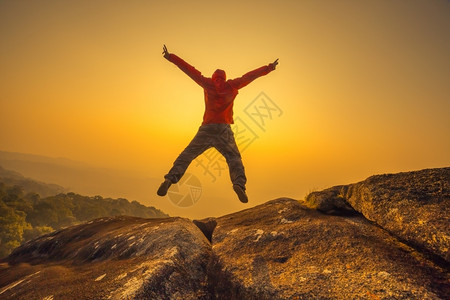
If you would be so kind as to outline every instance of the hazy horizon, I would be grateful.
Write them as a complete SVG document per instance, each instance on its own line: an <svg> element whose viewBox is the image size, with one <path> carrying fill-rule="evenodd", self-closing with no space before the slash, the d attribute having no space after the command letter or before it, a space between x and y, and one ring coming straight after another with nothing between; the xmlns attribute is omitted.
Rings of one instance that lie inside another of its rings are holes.
<svg viewBox="0 0 450 300"><path fill-rule="evenodd" d="M303 198L308 191L360 181L374 174L403 172L450 165L450 98L450 58L450 2L441 0L357 1L228 1L226 6L212 1L128 2L43 0L39 1L0 1L0 127L0 149L9 152L68 158L97 167L127 171L127 184L133 189L132 178L139 179L140 199L129 199L156 206L169 214L201 218L240 210L279 197ZM232 189L226 166L215 157L209 160L209 169L204 169L199 162L208 162L208 153L192 163L187 172L198 178L202 188L202 198L191 208L179 208L167 198L156 197L156 190L177 156L188 145L201 123L204 109L203 90L176 67L161 56L163 44L209 77L217 67L226 70L228 78L238 77L249 71L279 59L277 70L255 81L241 90L235 101L234 112L237 128L246 129L239 142L248 179L249 205L240 203ZM119 180L111 183L112 189L125 189Z"/></svg>
<svg viewBox="0 0 450 300"><path fill-rule="evenodd" d="M227 195L217 195L214 187L218 180L227 181L228 177L223 179L219 178L214 182L202 173L202 169L190 168L193 172L187 175L193 175L199 179L202 194L195 204L189 207L181 207L173 202L168 196L163 198L155 196L153 190L149 190L150 186L159 184L160 178L148 178L144 172L122 169L113 169L102 166L95 165L62 157L50 157L26 153L19 153L5 152L0 149L0 167L9 170L13 170L28 178L50 184L57 184L67 189L67 192L73 192L87 196L101 196L107 198L125 198L130 201L137 201L148 206L153 206L172 216L179 216L197 219L209 217L217 217L251 207L276 198L289 197L299 200L304 198L308 193L328 188L337 185L354 183L363 180L372 175L413 171L418 170L401 170L393 172L385 172L364 176L353 181L341 182L330 182L330 184L301 186L292 193L287 192L271 196L263 195L257 191L251 191L253 201L244 206L239 202L232 192ZM208 202L212 200L217 202L225 201L229 204L226 208L220 207L212 207ZM185 196L189 194L189 189L183 185L179 193ZM289 194L298 196L287 196Z"/></svg>

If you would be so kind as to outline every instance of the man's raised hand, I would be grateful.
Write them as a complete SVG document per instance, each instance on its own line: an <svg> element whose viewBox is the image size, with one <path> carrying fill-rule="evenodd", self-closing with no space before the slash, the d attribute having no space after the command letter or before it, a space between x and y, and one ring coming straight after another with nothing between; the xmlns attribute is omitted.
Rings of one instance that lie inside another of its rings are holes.
<svg viewBox="0 0 450 300"><path fill-rule="evenodd" d="M270 64L275 71L277 64L278 66L278 59L277 59L272 63Z"/></svg>
<svg viewBox="0 0 450 300"><path fill-rule="evenodd" d="M168 51L168 50L165 44L163 46L163 50L162 54L164 55L164 58L168 59L170 54Z"/></svg>

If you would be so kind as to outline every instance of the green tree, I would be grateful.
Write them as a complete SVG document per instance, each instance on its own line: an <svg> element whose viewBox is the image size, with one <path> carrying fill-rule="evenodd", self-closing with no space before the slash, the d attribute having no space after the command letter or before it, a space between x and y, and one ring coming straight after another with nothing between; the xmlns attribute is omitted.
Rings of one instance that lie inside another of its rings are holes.
<svg viewBox="0 0 450 300"><path fill-rule="evenodd" d="M31 225L25 221L26 215L23 211L17 211L12 208L8 206L2 201L0 201L0 257L3 257L9 254L13 249L17 247L22 243L23 239L23 234L26 229L31 229Z"/></svg>

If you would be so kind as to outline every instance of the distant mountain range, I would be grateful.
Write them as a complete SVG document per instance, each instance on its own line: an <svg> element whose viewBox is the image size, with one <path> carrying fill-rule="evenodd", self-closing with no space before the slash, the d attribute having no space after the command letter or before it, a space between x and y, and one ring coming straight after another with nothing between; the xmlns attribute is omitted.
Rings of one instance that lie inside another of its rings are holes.
<svg viewBox="0 0 450 300"><path fill-rule="evenodd" d="M25 177L21 174L17 172L5 169L0 166L0 182L8 186L20 186L25 193L36 193L43 197L47 197L63 193L68 191L61 186L54 184L49 184L33 180Z"/></svg>
<svg viewBox="0 0 450 300"><path fill-rule="evenodd" d="M21 174L26 177L37 181L59 185L64 188L64 191L68 191L90 196L101 195L105 197L126 198L142 202L148 199L148 186L159 184L160 179L153 178L130 172L95 167L83 162L79 162L64 158L53 158L37 155L0 151L0 165L5 169L12 170Z"/></svg>

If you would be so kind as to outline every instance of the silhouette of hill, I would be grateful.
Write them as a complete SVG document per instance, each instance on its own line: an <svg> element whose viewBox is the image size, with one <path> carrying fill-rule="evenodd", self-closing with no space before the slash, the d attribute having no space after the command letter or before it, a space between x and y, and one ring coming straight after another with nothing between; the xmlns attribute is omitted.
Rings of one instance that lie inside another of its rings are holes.
<svg viewBox="0 0 450 300"><path fill-rule="evenodd" d="M449 231L448 209L450 202L450 167L395 174L377 175L358 183L336 187L313 193L301 201L285 198L276 199L261 205L217 218L191 221L185 218L148 219L122 216L98 219L47 234L25 243L0 263L0 298L9 299L227 299L450 299L450 285L448 261Z"/></svg>
<svg viewBox="0 0 450 300"><path fill-rule="evenodd" d="M51 196L65 192L68 190L56 184L50 184L41 182L27 178L15 171L7 170L0 166L0 181L4 184L8 186L20 186L25 193L37 193L42 197L46 197Z"/></svg>
<svg viewBox="0 0 450 300"><path fill-rule="evenodd" d="M37 181L56 184L63 187L67 191L85 195L94 196L99 194L105 197L112 197L114 198L125 197L129 199L147 199L148 195L148 186L152 184L158 185L160 180L136 173L95 167L85 163L62 158L53 158L30 154L16 153L0 151L0 164L3 168L17 172L26 177Z"/></svg>

